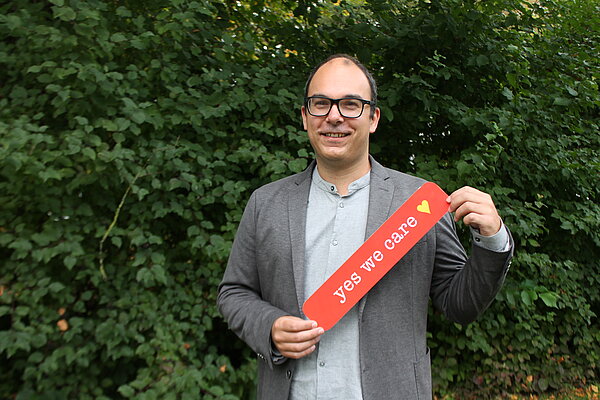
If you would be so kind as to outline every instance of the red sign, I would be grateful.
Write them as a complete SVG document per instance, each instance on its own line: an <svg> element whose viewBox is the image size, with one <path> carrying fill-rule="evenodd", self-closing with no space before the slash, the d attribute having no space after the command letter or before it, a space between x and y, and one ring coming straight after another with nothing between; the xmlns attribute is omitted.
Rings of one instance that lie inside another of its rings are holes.
<svg viewBox="0 0 600 400"><path fill-rule="evenodd" d="M303 312L308 318L317 322L319 326L327 330L334 326L443 216L448 211L449 203L445 200L449 197L440 187L433 183L427 182L422 186L381 226L363 244L343 265L304 303Z"/></svg>

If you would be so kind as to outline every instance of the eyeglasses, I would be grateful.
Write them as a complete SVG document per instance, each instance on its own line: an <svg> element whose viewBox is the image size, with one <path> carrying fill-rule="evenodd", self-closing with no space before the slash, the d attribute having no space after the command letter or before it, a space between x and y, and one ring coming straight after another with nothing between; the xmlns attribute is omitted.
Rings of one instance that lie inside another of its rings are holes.
<svg viewBox="0 0 600 400"><path fill-rule="evenodd" d="M310 115L320 117L328 115L335 103L341 116L347 118L359 118L362 114L364 110L364 106L367 104L371 106L375 105L375 101L366 100L358 98L345 98L333 99L322 96L313 96L305 98L305 104Z"/></svg>

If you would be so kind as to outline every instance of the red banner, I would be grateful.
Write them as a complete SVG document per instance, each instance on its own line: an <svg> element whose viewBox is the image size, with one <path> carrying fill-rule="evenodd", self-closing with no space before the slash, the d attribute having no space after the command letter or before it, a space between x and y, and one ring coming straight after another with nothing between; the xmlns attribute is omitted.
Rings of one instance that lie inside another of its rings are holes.
<svg viewBox="0 0 600 400"><path fill-rule="evenodd" d="M327 330L334 326L399 260L435 225L448 210L450 204L446 202L448 195L434 183L428 182L422 186L380 227L363 244L303 305L303 312L308 318L317 322L319 326Z"/></svg>

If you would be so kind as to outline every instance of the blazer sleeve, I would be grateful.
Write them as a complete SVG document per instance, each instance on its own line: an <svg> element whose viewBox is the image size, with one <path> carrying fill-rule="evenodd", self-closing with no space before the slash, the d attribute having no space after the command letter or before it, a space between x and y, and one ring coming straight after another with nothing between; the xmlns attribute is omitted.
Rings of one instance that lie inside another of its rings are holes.
<svg viewBox="0 0 600 400"><path fill-rule="evenodd" d="M219 285L217 303L219 311L223 315L231 330L251 347L257 354L259 358L267 362L272 369L271 348L271 328L275 320L280 317L289 314L271 304L263 299L257 262L256 235L256 229L257 197L255 192L251 197L243 214L232 248L228 262L222 281Z"/></svg>
<svg viewBox="0 0 600 400"><path fill-rule="evenodd" d="M450 214L446 214L435 227L436 252L430 294L435 308L442 312L449 320L462 324L468 324L477 318L491 303L502 286L512 258L514 245L512 237L508 231L510 244L508 251L498 252L488 250L480 246L472 245L471 256L467 258L456 233L454 222Z"/></svg>

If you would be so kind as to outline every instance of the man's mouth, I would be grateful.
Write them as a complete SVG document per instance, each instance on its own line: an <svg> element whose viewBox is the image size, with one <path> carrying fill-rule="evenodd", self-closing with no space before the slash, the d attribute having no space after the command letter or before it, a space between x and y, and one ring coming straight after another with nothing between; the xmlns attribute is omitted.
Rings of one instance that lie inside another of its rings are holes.
<svg viewBox="0 0 600 400"><path fill-rule="evenodd" d="M345 137L351 135L348 133L322 133L320 134L327 137L336 138L340 138Z"/></svg>

